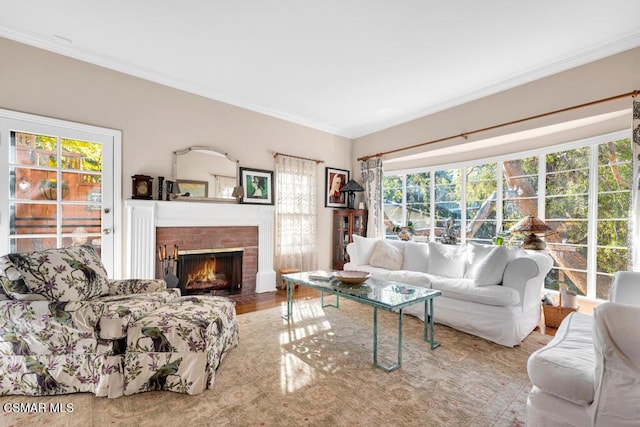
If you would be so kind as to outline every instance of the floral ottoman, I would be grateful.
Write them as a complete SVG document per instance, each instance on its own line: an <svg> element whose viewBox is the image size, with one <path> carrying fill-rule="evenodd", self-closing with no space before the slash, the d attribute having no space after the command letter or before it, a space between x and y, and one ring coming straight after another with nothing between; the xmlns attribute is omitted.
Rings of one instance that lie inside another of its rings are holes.
<svg viewBox="0 0 640 427"><path fill-rule="evenodd" d="M145 391L166 390L194 395L214 386L215 372L228 351L238 344L238 332L234 302L224 297L208 296L186 296L172 300L129 325L127 332L127 347L124 364L124 394L129 395Z"/></svg>

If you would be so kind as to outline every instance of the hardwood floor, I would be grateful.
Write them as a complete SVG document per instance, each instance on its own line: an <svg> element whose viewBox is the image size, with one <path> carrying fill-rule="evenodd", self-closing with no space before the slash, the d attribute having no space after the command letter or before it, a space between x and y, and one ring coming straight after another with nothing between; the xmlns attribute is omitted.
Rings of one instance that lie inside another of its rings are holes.
<svg viewBox="0 0 640 427"><path fill-rule="evenodd" d="M279 289L274 292L267 292L258 294L239 296L228 296L236 302L236 314L242 314L274 307L281 305L281 303L286 302L286 290L281 290ZM310 288L300 286L294 290L294 299L311 299L320 297L320 292Z"/></svg>
<svg viewBox="0 0 640 427"><path fill-rule="evenodd" d="M286 302L286 291L280 289L273 292L269 292L251 295L235 296L228 296L232 299L236 301L236 314L242 314L274 307L281 305L284 302ZM320 297L320 292L309 288L300 286L294 290L294 299L311 299ZM593 309L597 304L581 301L579 312L589 314L593 314ZM554 336L556 332L556 328L546 327L542 318L540 324L536 330L547 335Z"/></svg>

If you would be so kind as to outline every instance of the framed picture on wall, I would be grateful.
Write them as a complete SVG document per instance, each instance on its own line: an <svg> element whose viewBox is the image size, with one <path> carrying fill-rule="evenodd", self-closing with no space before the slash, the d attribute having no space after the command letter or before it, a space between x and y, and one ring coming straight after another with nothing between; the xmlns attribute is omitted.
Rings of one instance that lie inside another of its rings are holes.
<svg viewBox="0 0 640 427"><path fill-rule="evenodd" d="M349 171L345 170L327 167L325 169L325 207L339 208L343 208L347 207L347 202L345 193L341 193L340 190L349 180Z"/></svg>
<svg viewBox="0 0 640 427"><path fill-rule="evenodd" d="M248 204L262 204L273 205L274 201L273 192L274 192L273 171L246 168L240 167L240 179L241 185L244 189L244 194L243 203Z"/></svg>

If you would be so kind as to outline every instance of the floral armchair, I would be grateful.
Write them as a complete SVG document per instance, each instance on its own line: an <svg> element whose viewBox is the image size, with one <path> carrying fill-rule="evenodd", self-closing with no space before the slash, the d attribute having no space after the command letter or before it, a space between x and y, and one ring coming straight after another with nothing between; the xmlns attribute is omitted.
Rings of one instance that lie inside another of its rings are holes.
<svg viewBox="0 0 640 427"><path fill-rule="evenodd" d="M89 246L75 246L20 254L16 253L0 256L0 394L47 395L80 392L91 392L99 396L117 397L123 394L124 384L123 365L128 325L169 301L180 296L179 289L167 289L164 280L110 280L95 250Z"/></svg>

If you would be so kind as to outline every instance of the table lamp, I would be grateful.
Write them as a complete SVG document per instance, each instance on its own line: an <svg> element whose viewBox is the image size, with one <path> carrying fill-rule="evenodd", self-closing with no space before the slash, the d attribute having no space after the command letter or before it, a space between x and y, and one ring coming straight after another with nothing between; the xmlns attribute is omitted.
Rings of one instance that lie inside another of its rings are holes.
<svg viewBox="0 0 640 427"><path fill-rule="evenodd" d="M542 250L546 248L546 244L537 236L547 236L555 232L541 220L530 214L508 229L511 232L521 234L525 237L522 244L522 249L537 250Z"/></svg>
<svg viewBox="0 0 640 427"><path fill-rule="evenodd" d="M347 192L347 209L354 209L355 192L361 192L365 189L357 183L357 182L353 180L349 180L340 190L341 193Z"/></svg>

